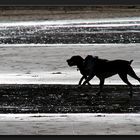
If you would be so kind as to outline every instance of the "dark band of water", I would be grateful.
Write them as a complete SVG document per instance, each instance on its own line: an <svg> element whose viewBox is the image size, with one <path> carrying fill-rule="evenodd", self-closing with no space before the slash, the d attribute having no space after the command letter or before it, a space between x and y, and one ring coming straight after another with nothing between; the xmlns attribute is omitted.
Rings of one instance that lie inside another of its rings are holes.
<svg viewBox="0 0 140 140"><path fill-rule="evenodd" d="M86 22L87 21L77 20L72 20L65 21L67 20L57 21L50 21L46 22L42 21L32 22L25 22L7 23L2 23L0 27L0 44L53 44L79 44L110 43L140 43L140 21L133 18L132 19L128 18L127 21L125 18L120 20L115 19L111 20L109 19L105 21L101 20L99 22L90 20Z"/></svg>

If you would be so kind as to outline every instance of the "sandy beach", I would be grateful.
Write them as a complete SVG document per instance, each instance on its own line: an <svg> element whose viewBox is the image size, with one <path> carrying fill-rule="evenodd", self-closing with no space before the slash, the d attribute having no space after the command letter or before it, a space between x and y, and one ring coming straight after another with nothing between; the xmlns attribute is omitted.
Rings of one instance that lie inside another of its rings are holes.
<svg viewBox="0 0 140 140"><path fill-rule="evenodd" d="M100 96L96 96L99 87L98 85L99 81L96 77L91 81L92 87L85 86L81 88L77 85L81 76L76 67L69 67L65 61L74 55L80 55L84 58L88 55L96 55L102 58L109 59L117 59L134 60L132 67L139 77L140 75L140 42L139 37L140 17L140 6L118 6L114 7L110 6L72 7L0 7L0 18L1 22L0 27L0 135L140 135L140 108L139 83L130 77L127 77L134 86L134 95L132 99L128 95L129 88L121 81L117 75L105 80L104 92Z"/></svg>
<svg viewBox="0 0 140 140"><path fill-rule="evenodd" d="M0 135L139 135L140 133L140 118L139 120L140 115L138 114L103 114L97 113L99 114L17 114L11 115L9 114L5 115L0 115Z"/></svg>
<svg viewBox="0 0 140 140"><path fill-rule="evenodd" d="M46 45L42 46L38 45L36 46L27 44L23 46L21 45L15 46L17 45L1 45L0 50L0 58L1 56L0 63L0 84L65 84L78 84L81 75L79 71L78 72L76 67L69 67L66 61L69 58L74 55L81 55L84 59L88 54L92 55L107 59L120 59L129 60L133 59L135 61L131 64L133 68L139 77L140 73L140 57L139 52L140 54L140 49L139 44L87 44L89 45L83 44L84 45L76 44L70 44ZM106 79L105 84L124 84L120 79L118 75L117 75L110 78ZM98 84L99 80L95 77L91 82L93 84ZM139 84L138 82L130 77L128 77L133 84Z"/></svg>

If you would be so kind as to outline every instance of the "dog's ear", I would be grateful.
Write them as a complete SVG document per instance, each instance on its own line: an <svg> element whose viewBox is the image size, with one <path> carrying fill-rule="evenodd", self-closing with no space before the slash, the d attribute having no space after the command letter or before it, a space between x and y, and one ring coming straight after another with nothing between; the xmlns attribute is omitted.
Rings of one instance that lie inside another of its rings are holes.
<svg viewBox="0 0 140 140"><path fill-rule="evenodd" d="M99 57L97 56L94 57L97 59L99 59Z"/></svg>
<svg viewBox="0 0 140 140"><path fill-rule="evenodd" d="M86 59L90 59L94 57L91 55L87 55L85 59L86 61Z"/></svg>

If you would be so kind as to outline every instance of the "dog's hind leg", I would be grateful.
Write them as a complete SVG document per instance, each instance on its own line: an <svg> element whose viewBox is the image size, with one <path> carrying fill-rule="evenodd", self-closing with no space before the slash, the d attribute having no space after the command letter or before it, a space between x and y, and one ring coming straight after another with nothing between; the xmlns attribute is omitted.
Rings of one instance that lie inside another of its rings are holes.
<svg viewBox="0 0 140 140"><path fill-rule="evenodd" d="M140 82L140 79L136 74L132 68L133 67L129 67L128 71L128 75L129 75Z"/></svg>
<svg viewBox="0 0 140 140"><path fill-rule="evenodd" d="M100 79L100 83L99 86L100 84L100 89L98 93L96 94L99 95L100 95L102 91L105 79L104 81L104 79Z"/></svg>
<svg viewBox="0 0 140 140"><path fill-rule="evenodd" d="M119 75L120 77L123 81L124 82L130 87L130 92L129 96L132 98L133 95L132 90L132 84L128 81L127 76L127 74L121 73Z"/></svg>

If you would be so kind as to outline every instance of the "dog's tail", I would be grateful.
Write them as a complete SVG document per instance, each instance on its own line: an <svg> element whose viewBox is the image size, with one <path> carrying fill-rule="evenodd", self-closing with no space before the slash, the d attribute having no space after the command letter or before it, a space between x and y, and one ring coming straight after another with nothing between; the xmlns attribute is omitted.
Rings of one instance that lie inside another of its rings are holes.
<svg viewBox="0 0 140 140"><path fill-rule="evenodd" d="M134 60L130 60L129 62L130 66L131 64L133 61Z"/></svg>

